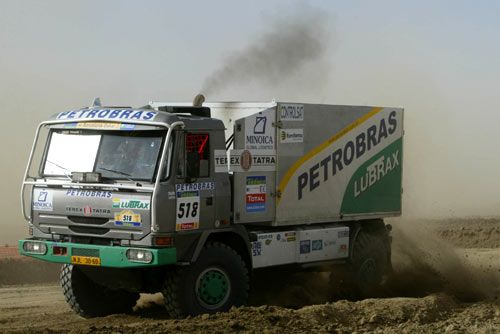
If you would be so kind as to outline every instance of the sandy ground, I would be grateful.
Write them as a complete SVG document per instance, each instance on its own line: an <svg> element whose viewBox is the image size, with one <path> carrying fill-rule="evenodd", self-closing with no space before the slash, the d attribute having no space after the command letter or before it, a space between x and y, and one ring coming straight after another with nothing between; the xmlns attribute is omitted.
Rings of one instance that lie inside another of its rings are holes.
<svg viewBox="0 0 500 334"><path fill-rule="evenodd" d="M460 220L416 225L409 221L404 228L394 228L394 276L386 282L379 298L360 301L343 301L329 302L326 274L317 273L304 273L290 276L286 274L261 275L250 300L250 306L233 309L228 313L177 320L168 319L162 309L161 295L143 295L132 315L117 315L87 320L74 315L65 303L60 287L53 283L22 285L3 285L0 289L0 332L84 333L99 332L107 333L200 332L253 332L258 333L309 332L349 333L353 332L416 333L500 333L500 232L500 221L472 220ZM7 267L0 264L0 277ZM50 272L53 268L46 268L42 272ZM271 278L275 284L269 284ZM49 275L48 280L54 279Z"/></svg>

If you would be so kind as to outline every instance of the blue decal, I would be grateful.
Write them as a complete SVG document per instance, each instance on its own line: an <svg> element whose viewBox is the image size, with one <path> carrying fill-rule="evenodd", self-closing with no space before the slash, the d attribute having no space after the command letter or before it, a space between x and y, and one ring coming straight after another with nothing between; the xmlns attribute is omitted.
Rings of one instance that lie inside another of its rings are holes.
<svg viewBox="0 0 500 334"><path fill-rule="evenodd" d="M323 241L321 240L312 240L312 251L319 251L323 249Z"/></svg>
<svg viewBox="0 0 500 334"><path fill-rule="evenodd" d="M245 197L246 209L247 212L262 212L266 211L266 176L246 176L246 193Z"/></svg>
<svg viewBox="0 0 500 334"><path fill-rule="evenodd" d="M142 223L138 222L129 222L119 221L115 221L115 225L119 226L132 227L141 227Z"/></svg>
<svg viewBox="0 0 500 334"><path fill-rule="evenodd" d="M255 241L257 242L252 242L252 255L253 257L260 256L262 252L262 243L259 241Z"/></svg>
<svg viewBox="0 0 500 334"><path fill-rule="evenodd" d="M301 240L300 243L300 254L305 254L310 253L311 249L311 244L310 240Z"/></svg>
<svg viewBox="0 0 500 334"><path fill-rule="evenodd" d="M122 123L120 129L123 130L134 130L135 128L135 124L132 124Z"/></svg>
<svg viewBox="0 0 500 334"><path fill-rule="evenodd" d="M214 190L215 186L214 182L209 181L211 182L204 182L185 184L176 184L176 192L192 191L207 190Z"/></svg>

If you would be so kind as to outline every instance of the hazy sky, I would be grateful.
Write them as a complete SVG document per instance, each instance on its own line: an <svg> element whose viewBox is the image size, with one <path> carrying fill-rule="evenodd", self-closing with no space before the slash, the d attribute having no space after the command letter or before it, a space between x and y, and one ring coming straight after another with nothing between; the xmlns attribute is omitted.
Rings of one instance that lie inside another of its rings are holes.
<svg viewBox="0 0 500 334"><path fill-rule="evenodd" d="M305 65L301 71L285 76L275 84L262 84L242 76L240 81L207 96L208 100L268 100L273 99L341 104L404 106L405 113L404 214L409 217L478 216L497 216L500 212L500 163L498 146L500 115L497 101L500 85L500 2L490 1L231 1L0 1L0 112L3 122L0 138L2 185L0 242L11 242L24 235L26 229L19 210L19 187L36 124L53 113L87 105L98 95L107 104L141 106L151 100L174 101L191 101L206 79L237 52L254 43L272 26L310 18L301 16L303 8L311 8L324 14L323 28L329 32L324 37L324 54L320 60ZM309 45L298 40L296 48ZM311 19L311 27L318 23Z"/></svg>

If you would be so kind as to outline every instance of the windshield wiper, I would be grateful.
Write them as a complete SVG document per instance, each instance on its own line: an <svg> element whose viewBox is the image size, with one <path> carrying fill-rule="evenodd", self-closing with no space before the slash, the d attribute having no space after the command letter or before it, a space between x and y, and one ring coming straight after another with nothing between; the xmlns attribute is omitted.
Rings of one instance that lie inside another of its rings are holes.
<svg viewBox="0 0 500 334"><path fill-rule="evenodd" d="M98 167L98 169L107 171L120 175L125 176L125 179L129 180L127 181L136 182L127 176L131 176L131 174L121 171L110 169L102 167Z"/></svg>
<svg viewBox="0 0 500 334"><path fill-rule="evenodd" d="M64 173L64 177L65 176L70 180L72 180L71 175L71 171L68 169L58 164L48 160L45 161L49 163L50 163L59 168L69 173Z"/></svg>
<svg viewBox="0 0 500 334"><path fill-rule="evenodd" d="M127 173L126 173L122 171L115 170L102 167L98 167L98 169L99 169L115 173L120 175L127 176L131 176L131 174Z"/></svg>

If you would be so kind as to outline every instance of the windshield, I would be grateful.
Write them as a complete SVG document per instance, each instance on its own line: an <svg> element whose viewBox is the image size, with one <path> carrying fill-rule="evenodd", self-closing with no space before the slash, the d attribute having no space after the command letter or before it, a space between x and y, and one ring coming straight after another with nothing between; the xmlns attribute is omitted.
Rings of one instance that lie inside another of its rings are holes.
<svg viewBox="0 0 500 334"><path fill-rule="evenodd" d="M153 179L159 157L160 149L163 143L164 133L158 131L110 132L56 130L52 132L44 164L43 171L44 176L70 176L72 172L99 172L104 178L117 179L125 179L150 181Z"/></svg>

